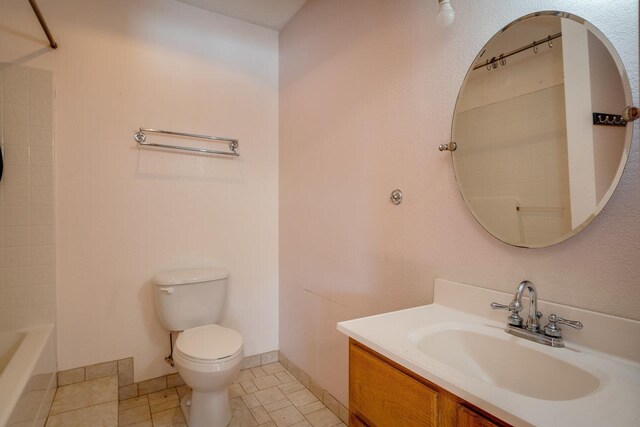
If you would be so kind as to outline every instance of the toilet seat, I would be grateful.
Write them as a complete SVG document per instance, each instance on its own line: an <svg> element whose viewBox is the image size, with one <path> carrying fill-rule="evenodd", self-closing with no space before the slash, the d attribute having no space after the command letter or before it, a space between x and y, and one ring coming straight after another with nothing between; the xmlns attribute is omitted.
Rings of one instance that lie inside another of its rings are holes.
<svg viewBox="0 0 640 427"><path fill-rule="evenodd" d="M198 363L222 363L231 360L243 352L243 339L241 334L232 329L223 327L219 325L213 324L188 329L180 333L176 341L175 350L181 357L191 362Z"/></svg>

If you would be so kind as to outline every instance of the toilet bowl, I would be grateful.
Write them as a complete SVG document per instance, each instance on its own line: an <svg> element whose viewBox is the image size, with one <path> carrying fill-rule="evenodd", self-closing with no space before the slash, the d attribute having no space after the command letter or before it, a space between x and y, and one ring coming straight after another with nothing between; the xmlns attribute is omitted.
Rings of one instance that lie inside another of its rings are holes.
<svg viewBox="0 0 640 427"><path fill-rule="evenodd" d="M191 395L183 398L181 406L188 423L189 427L225 427L230 421L232 416L228 397L228 387L238 374L243 356L243 343L242 336L236 331L215 324L201 326L189 329L180 333L177 339L173 357L177 369L183 380L192 390Z"/></svg>
<svg viewBox="0 0 640 427"><path fill-rule="evenodd" d="M184 381L192 390L191 395L182 398L181 407L190 427L225 427L231 420L231 412L227 389L239 372L243 354L243 339L241 334L235 330L223 327L218 324L222 317L228 282L229 272L220 268L206 268L165 272L158 274L153 278L155 308L161 323L168 331L180 331L174 348L173 359L178 372Z"/></svg>

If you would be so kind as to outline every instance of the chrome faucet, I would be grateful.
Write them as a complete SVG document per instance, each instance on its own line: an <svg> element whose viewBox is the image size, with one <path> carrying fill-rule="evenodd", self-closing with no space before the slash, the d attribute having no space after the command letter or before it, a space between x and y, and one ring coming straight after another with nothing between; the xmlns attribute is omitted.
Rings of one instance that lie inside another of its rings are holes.
<svg viewBox="0 0 640 427"><path fill-rule="evenodd" d="M532 282L525 280L519 284L513 299L509 305L501 304L494 302L489 305L493 309L498 309L507 310L511 313L508 318L508 323L505 331L510 334L536 342L554 347L564 347L561 330L556 324L563 324L571 327L575 329L582 329L583 326L581 322L567 320L552 314L548 317L549 323L542 329L539 320L543 314L537 310L537 293L535 287ZM530 301L529 312L526 323L523 324L523 318L519 315L523 308L522 303L522 297L526 289L528 292Z"/></svg>

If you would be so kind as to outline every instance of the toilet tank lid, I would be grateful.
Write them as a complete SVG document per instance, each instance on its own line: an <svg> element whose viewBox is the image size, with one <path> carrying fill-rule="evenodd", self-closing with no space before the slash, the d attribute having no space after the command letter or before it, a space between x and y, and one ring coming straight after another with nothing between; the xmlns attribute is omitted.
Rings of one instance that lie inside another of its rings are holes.
<svg viewBox="0 0 640 427"><path fill-rule="evenodd" d="M224 279L229 277L229 273L227 270L220 268L203 268L199 269L190 269L169 271L156 274L151 281L156 285L161 286L172 286L190 284L219 280Z"/></svg>

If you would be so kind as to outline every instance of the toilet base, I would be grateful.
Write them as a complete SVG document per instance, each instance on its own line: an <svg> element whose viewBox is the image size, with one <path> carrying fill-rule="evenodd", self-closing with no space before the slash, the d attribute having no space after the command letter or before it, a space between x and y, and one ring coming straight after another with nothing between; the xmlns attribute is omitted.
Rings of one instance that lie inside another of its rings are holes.
<svg viewBox="0 0 640 427"><path fill-rule="evenodd" d="M227 389L216 392L200 392L194 391L184 396L181 402L181 408L189 427L226 427L231 420L232 416Z"/></svg>

